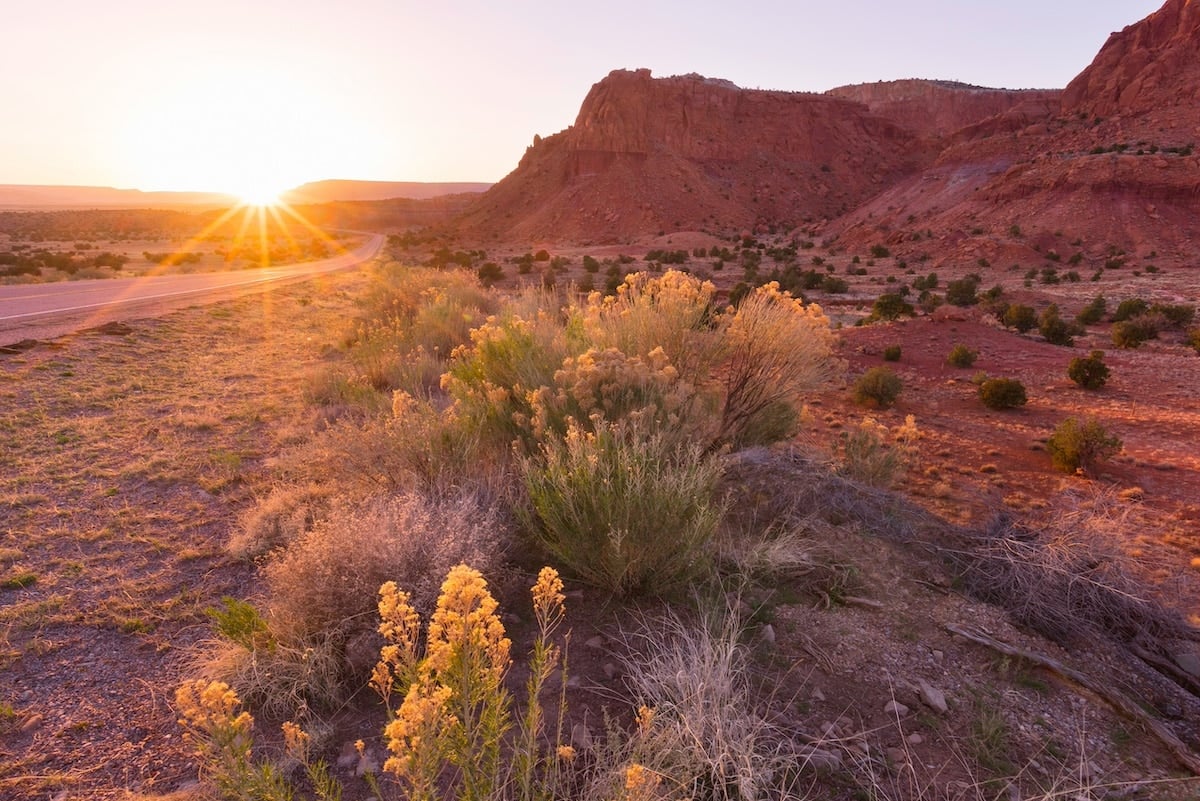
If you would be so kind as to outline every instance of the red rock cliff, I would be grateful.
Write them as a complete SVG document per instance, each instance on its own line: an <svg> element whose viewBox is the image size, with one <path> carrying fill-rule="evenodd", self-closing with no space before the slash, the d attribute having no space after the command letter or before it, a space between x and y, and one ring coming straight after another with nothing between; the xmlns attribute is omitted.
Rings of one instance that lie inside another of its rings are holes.
<svg viewBox="0 0 1200 801"><path fill-rule="evenodd" d="M1063 95L1063 110L1069 113L1080 112L1100 116L1158 111L1165 107L1189 107L1194 110L1200 102L1200 0L1169 0L1161 9L1140 22L1111 35L1090 66L1069 84Z"/></svg>

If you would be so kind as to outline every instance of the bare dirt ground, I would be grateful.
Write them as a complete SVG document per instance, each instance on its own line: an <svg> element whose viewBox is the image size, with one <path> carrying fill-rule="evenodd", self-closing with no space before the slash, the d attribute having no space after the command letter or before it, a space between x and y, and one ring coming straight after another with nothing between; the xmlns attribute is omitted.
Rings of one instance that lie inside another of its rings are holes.
<svg viewBox="0 0 1200 801"><path fill-rule="evenodd" d="M61 790L91 798L170 790L196 778L169 703L192 645L212 631L204 612L226 594L245 595L253 568L230 560L222 549L238 514L271 486L264 460L289 442L306 423L303 382L352 309L352 295L361 275L335 274L229 303L178 312L159 320L130 321L127 335L85 333L0 358L0 441L0 658L4 663L0 683L0 796L15 799L52 797Z"/></svg>

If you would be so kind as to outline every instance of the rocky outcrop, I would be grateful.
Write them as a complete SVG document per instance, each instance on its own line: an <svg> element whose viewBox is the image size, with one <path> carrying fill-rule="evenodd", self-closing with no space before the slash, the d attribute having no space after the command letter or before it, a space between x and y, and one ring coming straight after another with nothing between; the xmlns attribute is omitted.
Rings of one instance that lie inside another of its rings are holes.
<svg viewBox="0 0 1200 801"><path fill-rule="evenodd" d="M839 215L877 193L890 183L927 165L936 155L910 132L854 101L817 94L741 89L726 81L691 75L655 79L648 70L615 71L591 88L572 127L556 135L534 141L515 171L482 197L464 220L464 226L479 233L554 240L616 241L664 230L794 225Z"/></svg>
<svg viewBox="0 0 1200 801"><path fill-rule="evenodd" d="M976 126L991 118L1003 115L1022 121L1022 125L1053 116L1059 110L1061 90L1014 90L979 87L956 82L912 79L843 86L831 90L826 94L863 103L874 114L895 123L921 137L946 137L970 126Z"/></svg>
<svg viewBox="0 0 1200 801"><path fill-rule="evenodd" d="M801 225L852 244L921 242L912 251L920 258L943 242L951 259L970 231L1069 231L1071 240L1126 247L1148 237L1183 249L1189 247L1200 210L1200 160L1195 155L1200 116L1200 0L1168 0L1160 10L1110 38L1091 65L1063 91L990 89L943 81L906 80L842 87L823 94L749 90L698 74L654 79L647 70L615 71L591 88L572 127L531 145L515 171L471 205L462 227L483 237L585 243L620 242L673 231L787 230ZM1033 236L1004 247L1027 248Z"/></svg>
<svg viewBox="0 0 1200 801"><path fill-rule="evenodd" d="M1194 111L1200 103L1200 8L1200 0L1169 0L1162 8L1145 19L1111 35L1091 65L1072 81L1063 93L1062 106L1065 112L1104 116L1149 112L1168 107L1189 107Z"/></svg>

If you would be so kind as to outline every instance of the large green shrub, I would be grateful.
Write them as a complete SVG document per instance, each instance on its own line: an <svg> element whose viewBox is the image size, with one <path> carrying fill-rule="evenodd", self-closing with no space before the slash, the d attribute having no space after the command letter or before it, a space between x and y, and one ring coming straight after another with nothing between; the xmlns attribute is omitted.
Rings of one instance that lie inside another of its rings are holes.
<svg viewBox="0 0 1200 801"><path fill-rule="evenodd" d="M1071 416L1058 425L1054 433L1047 442L1047 448L1055 468L1063 472L1072 473L1079 471L1087 472L1098 462L1113 456L1121 450L1122 444L1118 438L1109 434L1102 424L1092 418L1083 422Z"/></svg>
<svg viewBox="0 0 1200 801"><path fill-rule="evenodd" d="M1095 350L1087 357L1078 357L1072 360L1068 367L1068 376L1078 385L1086 389L1098 389L1104 386L1110 374L1108 367L1104 364L1102 351Z"/></svg>
<svg viewBox="0 0 1200 801"><path fill-rule="evenodd" d="M698 445L681 447L663 434L646 435L633 427L620 427L601 423L592 433L573 426L563 439L552 438L543 443L540 454L521 462L530 505L526 520L538 540L578 578L619 595L658 594L693 579L706 569L705 550L721 518L721 509L712 501L720 465Z"/></svg>
<svg viewBox="0 0 1200 801"><path fill-rule="evenodd" d="M979 386L978 392L981 402L990 409L997 410L1003 410L1026 405L1027 398L1024 386L1019 380L1007 378L992 378L983 381Z"/></svg>
<svg viewBox="0 0 1200 801"><path fill-rule="evenodd" d="M882 408L887 408L893 404L903 388L903 384L900 378L891 370L885 367L874 367L865 372L855 383L853 391L855 401L860 404Z"/></svg>

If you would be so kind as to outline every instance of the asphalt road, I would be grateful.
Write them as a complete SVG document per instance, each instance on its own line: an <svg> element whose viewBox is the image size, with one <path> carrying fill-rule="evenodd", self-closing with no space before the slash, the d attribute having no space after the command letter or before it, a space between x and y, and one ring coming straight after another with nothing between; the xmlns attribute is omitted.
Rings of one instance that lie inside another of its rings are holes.
<svg viewBox="0 0 1200 801"><path fill-rule="evenodd" d="M0 286L0 347L29 339L50 339L83 329L119 321L151 317L189 306L216 302L250 292L263 291L280 284L304 280L316 275L349 268L374 257L384 244L384 235L370 234L366 242L351 252L324 260L282 266L230 272L153 276L125 279L104 279L7 286Z"/></svg>

